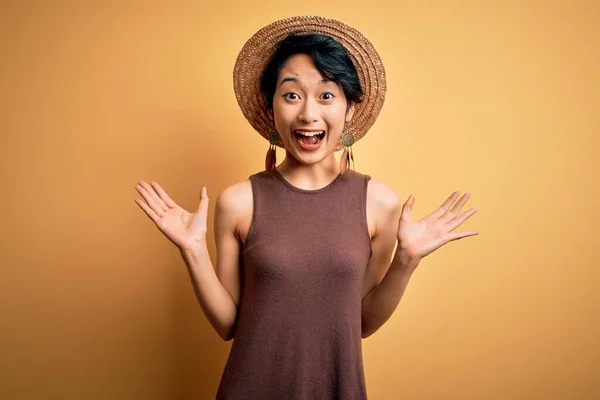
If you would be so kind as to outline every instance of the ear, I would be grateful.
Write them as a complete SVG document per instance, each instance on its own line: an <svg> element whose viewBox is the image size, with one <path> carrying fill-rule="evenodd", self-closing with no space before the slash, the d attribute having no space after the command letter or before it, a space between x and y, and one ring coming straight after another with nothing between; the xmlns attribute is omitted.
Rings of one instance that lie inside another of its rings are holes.
<svg viewBox="0 0 600 400"><path fill-rule="evenodd" d="M346 122L350 122L354 114L355 110L355 104L354 102L350 102L350 106L348 108L346 112L346 116L345 118Z"/></svg>
<svg viewBox="0 0 600 400"><path fill-rule="evenodd" d="M266 113L269 119L273 122L274 122L274 120L273 109L271 108L267 110L266 109Z"/></svg>

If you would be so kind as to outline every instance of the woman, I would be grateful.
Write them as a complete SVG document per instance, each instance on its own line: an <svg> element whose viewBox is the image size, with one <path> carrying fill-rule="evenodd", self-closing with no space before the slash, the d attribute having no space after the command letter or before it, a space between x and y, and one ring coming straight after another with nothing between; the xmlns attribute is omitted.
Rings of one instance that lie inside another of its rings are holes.
<svg viewBox="0 0 600 400"><path fill-rule="evenodd" d="M234 67L234 86L239 106L253 127L270 141L265 170L225 189L217 198L215 211L216 273L211 262L205 241L208 200L206 187L202 188L199 208L192 214L180 208L156 182L140 182L137 189L144 199L135 201L181 251L205 315L224 341L235 338L217 393L217 399L366 399L366 393L360 341L375 332L393 313L412 274L422 258L449 241L478 234L474 231L451 233L476 211L472 209L459 215L469 196L454 192L434 213L416 222L409 215L415 200L411 195L401 208L395 192L383 183L349 168L353 159L351 147L373 124L382 106L385 93L385 73L377 52L361 33L338 21L316 17L296 17L275 22L257 32L244 46ZM286 158L276 166L275 145L285 148ZM344 147L340 165L335 161L334 152Z"/></svg>

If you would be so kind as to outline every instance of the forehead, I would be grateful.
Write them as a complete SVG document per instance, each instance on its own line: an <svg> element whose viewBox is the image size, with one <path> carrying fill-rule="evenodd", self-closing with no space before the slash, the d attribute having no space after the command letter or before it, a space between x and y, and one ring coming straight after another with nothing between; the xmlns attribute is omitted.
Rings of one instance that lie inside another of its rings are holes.
<svg viewBox="0 0 600 400"><path fill-rule="evenodd" d="M307 81L305 82L315 81L319 82L325 78L322 75L316 67L311 56L304 54L296 54L287 59L279 74L277 82L280 83L283 78L290 77L294 77L301 81Z"/></svg>

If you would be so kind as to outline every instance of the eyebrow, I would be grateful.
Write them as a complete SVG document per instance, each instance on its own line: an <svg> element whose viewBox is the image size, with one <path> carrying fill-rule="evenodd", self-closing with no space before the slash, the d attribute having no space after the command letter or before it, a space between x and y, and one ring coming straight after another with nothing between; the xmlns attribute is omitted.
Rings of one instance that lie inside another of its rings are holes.
<svg viewBox="0 0 600 400"><path fill-rule="evenodd" d="M280 87L283 83L287 82L290 82L299 83L299 81L297 78L293 77L289 77L282 79L282 80L279 85ZM332 80L327 78L323 78L319 83L325 83L332 82Z"/></svg>

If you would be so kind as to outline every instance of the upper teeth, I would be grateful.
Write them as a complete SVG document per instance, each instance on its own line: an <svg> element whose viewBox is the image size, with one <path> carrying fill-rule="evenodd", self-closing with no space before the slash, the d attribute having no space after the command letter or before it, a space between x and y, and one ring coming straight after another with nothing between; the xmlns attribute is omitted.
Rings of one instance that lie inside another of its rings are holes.
<svg viewBox="0 0 600 400"><path fill-rule="evenodd" d="M324 133L324 131L309 132L305 131L298 131L298 130L294 132L305 136L313 136Z"/></svg>

